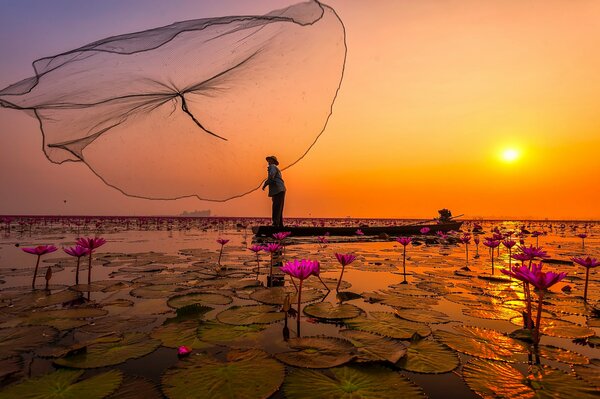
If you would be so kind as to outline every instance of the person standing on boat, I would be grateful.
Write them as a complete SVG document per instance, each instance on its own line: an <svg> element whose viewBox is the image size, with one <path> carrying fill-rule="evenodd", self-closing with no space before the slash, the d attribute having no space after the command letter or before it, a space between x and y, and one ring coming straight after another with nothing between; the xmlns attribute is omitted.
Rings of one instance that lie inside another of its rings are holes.
<svg viewBox="0 0 600 399"><path fill-rule="evenodd" d="M283 228L283 211L286 188L282 176L281 172L278 167L279 163L275 156L267 156L265 160L269 163L267 168L268 174L262 188L263 192L267 186L269 187L268 196L272 198L272 222L273 226Z"/></svg>

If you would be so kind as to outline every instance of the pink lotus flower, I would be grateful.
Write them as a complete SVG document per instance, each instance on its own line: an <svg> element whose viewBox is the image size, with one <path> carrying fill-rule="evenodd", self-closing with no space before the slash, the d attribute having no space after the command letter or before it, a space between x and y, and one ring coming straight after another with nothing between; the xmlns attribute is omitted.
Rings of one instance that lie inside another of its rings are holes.
<svg viewBox="0 0 600 399"><path fill-rule="evenodd" d="M492 238L486 237L484 240L483 244L488 247L490 248L491 260L492 270L492 274L494 274L494 248L498 247L500 245L500 241Z"/></svg>
<svg viewBox="0 0 600 399"><path fill-rule="evenodd" d="M79 277L80 261L82 256L87 255L89 254L89 250L86 248L79 245L74 246L76 247L64 248L63 247L63 251L69 255L76 257L77 257L76 278L75 283L79 285Z"/></svg>
<svg viewBox="0 0 600 399"><path fill-rule="evenodd" d="M526 255L529 256L529 260L533 260L537 258L541 259L545 259L550 257L549 256L546 251L545 251L540 247L529 246L529 247L522 246L518 246L519 250Z"/></svg>
<svg viewBox="0 0 600 399"><path fill-rule="evenodd" d="M317 238L319 242L321 247L325 247L328 242L329 242L326 236L318 236Z"/></svg>
<svg viewBox="0 0 600 399"><path fill-rule="evenodd" d="M272 235L276 240L281 241L283 240L292 234L291 232L277 232L279 233L275 233Z"/></svg>
<svg viewBox="0 0 600 399"><path fill-rule="evenodd" d="M273 266L274 254L282 249L281 245L277 243L269 243L265 246L263 246L263 250L270 253L270 267L268 279L267 281L269 286L272 285Z"/></svg>
<svg viewBox="0 0 600 399"><path fill-rule="evenodd" d="M460 236L460 241L464 244L469 244L471 240L471 236L468 234L464 234L461 238Z"/></svg>
<svg viewBox="0 0 600 399"><path fill-rule="evenodd" d="M342 281L345 268L345 266L353 262L356 258L357 257L353 254L345 254L335 253L335 256L340 264L342 265L342 269L338 283L336 288L336 292L339 292L339 288Z"/></svg>
<svg viewBox="0 0 600 399"><path fill-rule="evenodd" d="M584 290L584 302L587 302L587 297L589 277L589 273L590 269L599 266L600 264L596 259L588 256L587 258L577 257L572 258L572 261L586 268L586 274Z"/></svg>
<svg viewBox="0 0 600 399"><path fill-rule="evenodd" d="M187 346L179 346L177 352L178 356L180 357L184 357L190 355L193 349Z"/></svg>
<svg viewBox="0 0 600 399"><path fill-rule="evenodd" d="M40 256L49 253L55 252L58 248L53 245L42 245L35 247L31 247L21 248L23 251L32 254Z"/></svg>
<svg viewBox="0 0 600 399"><path fill-rule="evenodd" d="M86 248L88 251L88 285L92 284L91 283L92 261L92 254L94 250L106 243L105 239L98 237L92 238L77 238L77 244L82 247Z"/></svg>
<svg viewBox="0 0 600 399"><path fill-rule="evenodd" d="M361 229L357 229L355 232L355 234L359 236L363 236L364 234L364 233Z"/></svg>
<svg viewBox="0 0 600 399"><path fill-rule="evenodd" d="M263 247L259 245L254 245L249 248L249 249L256 254L257 269L257 273L256 278L257 280L260 273L260 263L259 252L265 249Z"/></svg>
<svg viewBox="0 0 600 399"><path fill-rule="evenodd" d="M319 276L320 266L318 261L314 261L302 259L301 261L296 260L286 263L284 267L281 268L281 271L291 276L299 279L298 296L297 310L298 314L297 321L297 335L300 336L301 302L302 285L304 280L312 275Z"/></svg>
<svg viewBox="0 0 600 399"><path fill-rule="evenodd" d="M221 245L219 254L218 263L217 261L219 269L221 268L221 263L222 254L224 249L224 245L228 243L231 240L227 239L220 238L215 241Z"/></svg>
<svg viewBox="0 0 600 399"><path fill-rule="evenodd" d="M543 304L543 298L547 289L559 282L566 277L567 273L542 272L542 263L537 264L533 263L530 270L527 266L515 267L511 272L503 269L503 273L510 275L524 282L532 285L538 289L538 301L536 322L535 327L535 331L533 336L535 345L539 345L540 335L541 316ZM529 315L532 311L528 310Z"/></svg>
<svg viewBox="0 0 600 399"><path fill-rule="evenodd" d="M265 247L258 245L253 245L248 249L255 253L257 253L265 249L263 248Z"/></svg>
<svg viewBox="0 0 600 399"><path fill-rule="evenodd" d="M411 243L412 239L409 237L399 237L395 240L405 247L410 243Z"/></svg>
<svg viewBox="0 0 600 399"><path fill-rule="evenodd" d="M510 249L517 244L516 243L514 240L508 239L506 239L502 241L502 243L505 247Z"/></svg>
<svg viewBox="0 0 600 399"><path fill-rule="evenodd" d="M319 273L320 266L318 261L314 261L304 259L300 260L295 260L287 263L279 269L284 273L297 278L302 281L311 276L312 275L318 275Z"/></svg>
<svg viewBox="0 0 600 399"><path fill-rule="evenodd" d="M98 237L93 237L95 238L78 238L76 244L90 250L90 252L105 244L106 240L102 238Z"/></svg>
<svg viewBox="0 0 600 399"><path fill-rule="evenodd" d="M420 233L422 234L426 234L430 232L430 228L428 227L424 227L420 229Z"/></svg>
<svg viewBox="0 0 600 399"><path fill-rule="evenodd" d="M529 260L531 260L530 259L529 255L522 253L515 253L517 254L512 254L511 257L516 260L518 260L522 262Z"/></svg>
<svg viewBox="0 0 600 399"><path fill-rule="evenodd" d="M32 254L37 255L37 259L32 282L32 289L35 289L35 283L37 275L40 260L41 256L50 253L55 252L58 248L53 245L42 245L35 247L31 247L21 248L24 252Z"/></svg>
<svg viewBox="0 0 600 399"><path fill-rule="evenodd" d="M585 233L581 233L577 234L577 238L578 237L582 239L582 249L586 248L585 247L585 238L587 238L587 234Z"/></svg>

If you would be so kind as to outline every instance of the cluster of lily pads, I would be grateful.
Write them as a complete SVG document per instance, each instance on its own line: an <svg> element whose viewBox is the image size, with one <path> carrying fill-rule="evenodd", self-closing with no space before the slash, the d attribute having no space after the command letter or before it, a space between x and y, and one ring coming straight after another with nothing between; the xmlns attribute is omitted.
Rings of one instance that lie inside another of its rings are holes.
<svg viewBox="0 0 600 399"><path fill-rule="evenodd" d="M592 267L587 268L590 287L585 300L563 288L568 284L578 293L585 283L571 268L560 283L545 288L542 302L528 304L521 274L533 273L531 293L543 292L533 282L542 281L540 262L508 266L514 254L500 256L497 261L515 276L485 274L489 267L487 259L472 260L466 270L461 250L446 238L411 249L407 258L402 240L329 243L327 249L316 243L288 240L281 268L272 264L271 270L260 272L260 253L235 243L235 235L229 231L229 242L221 239L219 252L204 248L178 248L177 255L154 252L95 254L94 261L110 272L110 279L38 291L14 286L0 291L0 376L3 380L0 397L50 397L59 393L67 397L101 398L105 397L234 398L267 398L280 390L287 398L337 397L344 398L422 398L436 391L432 387L414 382L416 375L458 374L472 391L484 397L597 397L600 358L596 330L600 325L596 306L600 282ZM131 378L122 363L159 371L159 385L148 378ZM542 315L533 321L539 332L535 344L522 334L509 334L526 326L533 313ZM47 371L28 377L24 371L33 357L47 365ZM75 257L53 259L55 270L77 266ZM268 287L266 274L286 275L285 286ZM575 252L557 250L552 260L576 258ZM361 278L380 282L376 290L361 288ZM287 318L296 318L296 329L286 336ZM584 345L586 356L574 350L574 341ZM93 300L84 299L82 293L93 293ZM413 273L398 273L404 265ZM178 352L184 346L191 351Z"/></svg>

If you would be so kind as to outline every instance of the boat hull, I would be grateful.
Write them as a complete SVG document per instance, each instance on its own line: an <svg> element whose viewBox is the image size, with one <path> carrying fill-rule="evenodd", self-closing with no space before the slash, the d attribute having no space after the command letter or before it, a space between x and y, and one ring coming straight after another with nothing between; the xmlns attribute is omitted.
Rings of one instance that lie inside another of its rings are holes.
<svg viewBox="0 0 600 399"><path fill-rule="evenodd" d="M401 225L397 226L345 227L329 227L325 226L303 227L286 227L280 228L272 226L255 226L251 228L256 237L269 237L278 232L291 232L291 237L312 236L323 236L327 235L336 236L356 236L356 232L359 228L365 236L378 236L384 234L391 236L412 235L421 234L420 230L426 227L430 229L430 234L434 234L439 231L446 232L453 230L459 230L462 225L462 221L439 224Z"/></svg>

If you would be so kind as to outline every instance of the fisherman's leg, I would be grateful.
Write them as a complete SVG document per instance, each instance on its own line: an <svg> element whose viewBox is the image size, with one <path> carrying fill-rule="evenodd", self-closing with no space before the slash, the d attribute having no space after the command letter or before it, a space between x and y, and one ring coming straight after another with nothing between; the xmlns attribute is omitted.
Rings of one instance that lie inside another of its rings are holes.
<svg viewBox="0 0 600 399"><path fill-rule="evenodd" d="M278 202L277 195L274 196L270 198L272 198L272 225L276 227L278 226L278 214L279 216L278 209Z"/></svg>
<svg viewBox="0 0 600 399"><path fill-rule="evenodd" d="M287 192L283 191L285 192L280 193L281 197L279 207L279 213L278 217L279 223L279 227L284 227L283 220L283 213L285 198L285 193Z"/></svg>

